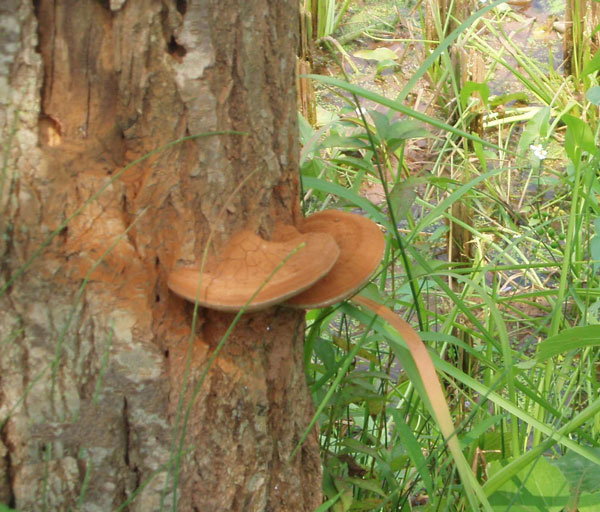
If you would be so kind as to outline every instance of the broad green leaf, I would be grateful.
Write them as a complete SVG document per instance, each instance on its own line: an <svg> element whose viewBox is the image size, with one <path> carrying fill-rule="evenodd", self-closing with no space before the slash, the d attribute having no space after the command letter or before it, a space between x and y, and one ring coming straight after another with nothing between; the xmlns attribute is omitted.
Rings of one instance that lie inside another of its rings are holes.
<svg viewBox="0 0 600 512"><path fill-rule="evenodd" d="M322 148L329 148L333 147L346 148L364 148L368 146L368 144L356 136L348 136L348 137L337 134L332 134L325 138L321 145Z"/></svg>
<svg viewBox="0 0 600 512"><path fill-rule="evenodd" d="M395 300L391 299L389 296L383 295L381 291L377 285L371 282L361 290L361 294L379 303L387 306L393 308L396 303Z"/></svg>
<svg viewBox="0 0 600 512"><path fill-rule="evenodd" d="M485 152L482 145L479 142L473 141L473 148L476 155L479 161L481 166L484 173L487 172L487 162Z"/></svg>
<svg viewBox="0 0 600 512"><path fill-rule="evenodd" d="M338 115L334 112L331 111L324 108L317 104L316 110L317 118L317 122L316 124L320 127L336 121L339 119Z"/></svg>
<svg viewBox="0 0 600 512"><path fill-rule="evenodd" d="M368 446L355 439L347 438L342 441L341 445L346 447L350 449L351 451L365 454L375 459L379 459L379 454L375 448Z"/></svg>
<svg viewBox="0 0 600 512"><path fill-rule="evenodd" d="M600 70L600 51L597 51L591 59L585 65L581 74L586 75L591 74L599 70Z"/></svg>
<svg viewBox="0 0 600 512"><path fill-rule="evenodd" d="M519 148L518 153L523 154L528 150L530 145L539 140L547 137L549 130L549 121L551 112L551 108L547 106L540 108L527 123L519 141L518 148Z"/></svg>
<svg viewBox="0 0 600 512"><path fill-rule="evenodd" d="M392 69L398 66L398 65L394 60L386 59L387 60L378 61L377 63L376 74L378 75L382 73L384 71L388 69Z"/></svg>
<svg viewBox="0 0 600 512"><path fill-rule="evenodd" d="M367 60L374 60L379 62L387 60L394 60L398 58L398 57L394 51L388 48L384 47L380 47L372 50L365 49L356 51L353 55L358 58L361 58Z"/></svg>
<svg viewBox="0 0 600 512"><path fill-rule="evenodd" d="M330 499L320 505L314 512L325 512L331 509L337 502L340 498L343 491L339 491L337 494Z"/></svg>
<svg viewBox="0 0 600 512"><path fill-rule="evenodd" d="M565 136L565 150L570 160L576 165L580 162L583 150L591 154L595 153L596 147L593 134L589 125L582 120L570 115L566 114L562 116L562 120L567 126L567 130Z"/></svg>
<svg viewBox="0 0 600 512"><path fill-rule="evenodd" d="M344 155L330 160L337 165L342 165L361 170L365 171L372 175L377 175L372 163L370 159L364 158L360 158Z"/></svg>
<svg viewBox="0 0 600 512"><path fill-rule="evenodd" d="M377 480L373 479L364 479L352 477L347 477L345 480L350 483L355 487L361 488L379 495L385 498L386 494L381 488L378 484Z"/></svg>
<svg viewBox="0 0 600 512"><path fill-rule="evenodd" d="M330 342L321 338L318 338L314 346L315 355L322 361L325 366L326 370L337 369L337 365L336 361L335 352Z"/></svg>
<svg viewBox="0 0 600 512"><path fill-rule="evenodd" d="M592 325L588 326L570 328L563 331L558 334L547 339L538 345L538 349L537 358L542 361L550 358L556 355L578 349L584 348L590 346L600 346L600 325Z"/></svg>
<svg viewBox="0 0 600 512"><path fill-rule="evenodd" d="M463 108L466 108L470 96L474 93L478 93L481 99L486 107L488 106L488 100L490 93L488 85L484 83L480 83L469 81L467 81L462 88L460 92L460 101Z"/></svg>
<svg viewBox="0 0 600 512"><path fill-rule="evenodd" d="M366 498L359 501L355 501L352 506L352 512L359 512L363 511L367 512L371 512L375 510L380 510L384 502L381 498Z"/></svg>
<svg viewBox="0 0 600 512"><path fill-rule="evenodd" d="M303 114L298 113L299 129L300 138L300 142L303 146L307 144L311 137L314 135L315 131L308 121L301 115Z"/></svg>
<svg viewBox="0 0 600 512"><path fill-rule="evenodd" d="M324 163L320 159L314 158L304 162L300 167L300 171L302 176L307 176L316 177L320 174L324 167Z"/></svg>
<svg viewBox="0 0 600 512"><path fill-rule="evenodd" d="M586 99L591 103L595 105L600 105L600 86L592 86L586 93Z"/></svg>
<svg viewBox="0 0 600 512"><path fill-rule="evenodd" d="M512 93L493 96L489 98L489 104L491 108L495 107L499 105L503 105L513 101L517 101L525 103L529 103L529 98L526 93L522 92L515 92L517 93Z"/></svg>
<svg viewBox="0 0 600 512"><path fill-rule="evenodd" d="M426 130L422 123L414 120L406 119L407 120L397 121L390 125L387 131L387 137L388 142L399 140L406 140L410 139L432 137L432 134Z"/></svg>
<svg viewBox="0 0 600 512"><path fill-rule="evenodd" d="M416 188L419 182L419 179L415 177L410 177L394 185L389 194L389 199L393 209L396 222L406 218L417 196L416 192Z"/></svg>
<svg viewBox="0 0 600 512"><path fill-rule="evenodd" d="M388 136L389 120L387 116L377 111L378 110L370 109L369 114L374 123L378 140L382 141L386 140Z"/></svg>
<svg viewBox="0 0 600 512"><path fill-rule="evenodd" d="M477 442L483 437L486 432L500 422L506 416L502 415L494 415L486 418L482 421L477 422L471 430L465 434L461 440L461 444L463 448L467 448L470 443ZM498 446L485 445L481 449L490 450L497 448Z"/></svg>
<svg viewBox="0 0 600 512"><path fill-rule="evenodd" d="M552 464L559 468L569 483L573 491L580 492L597 492L600 488L600 466L577 454L572 451L568 451L564 456L552 461ZM600 448L591 448L590 450L600 456Z"/></svg>
<svg viewBox="0 0 600 512"><path fill-rule="evenodd" d="M554 466L543 457L539 457L529 465L522 469L502 485L489 497L489 501L495 511L504 512L511 506L513 510L521 512L561 512L569 502L570 494L568 482L559 469ZM491 462L488 467L488 473L491 477L503 467L508 461L501 462Z"/></svg>
<svg viewBox="0 0 600 512"><path fill-rule="evenodd" d="M573 499L573 503L577 508L577 512L598 512L600 509L600 491L592 493L583 492L574 496Z"/></svg>
<svg viewBox="0 0 600 512"><path fill-rule="evenodd" d="M328 507L322 510L332 510L335 512L344 512L348 510L352 504L352 490L339 478L334 474L330 470L326 463L323 468L322 486L323 492L328 498L330 498ZM329 459L330 464L335 459Z"/></svg>
<svg viewBox="0 0 600 512"><path fill-rule="evenodd" d="M359 207L369 214L372 219L383 225L388 229L393 229L390 224L385 214L380 211L373 203L344 187L324 180L305 176L301 177L304 190L313 189L339 196Z"/></svg>

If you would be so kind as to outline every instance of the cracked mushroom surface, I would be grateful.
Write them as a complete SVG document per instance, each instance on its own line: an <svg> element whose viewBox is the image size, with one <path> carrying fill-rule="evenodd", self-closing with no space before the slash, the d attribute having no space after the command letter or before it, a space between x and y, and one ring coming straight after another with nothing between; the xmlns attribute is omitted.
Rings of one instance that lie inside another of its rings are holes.
<svg viewBox="0 0 600 512"><path fill-rule="evenodd" d="M229 312L237 312L245 307L248 312L261 310L282 302L307 289L330 271L341 252L332 236L325 233L309 233L301 234L291 228L283 240L267 241L249 231L241 231L234 235L220 255L219 260L215 267L207 269L203 274L200 269L176 269L169 275L168 286L173 292L187 300L208 308Z"/></svg>

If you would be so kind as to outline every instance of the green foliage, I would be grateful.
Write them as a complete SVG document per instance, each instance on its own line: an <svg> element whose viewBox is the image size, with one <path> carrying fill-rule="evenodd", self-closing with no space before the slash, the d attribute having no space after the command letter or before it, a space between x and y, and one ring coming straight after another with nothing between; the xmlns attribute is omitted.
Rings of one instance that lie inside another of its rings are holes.
<svg viewBox="0 0 600 512"><path fill-rule="evenodd" d="M512 507L523 512L560 512L569 502L570 494L567 480L557 467L551 464L544 457L540 457L531 464L518 472L509 480L504 483L490 498L494 511L503 512ZM488 468L489 473L492 477L502 464L498 462L491 462Z"/></svg>
<svg viewBox="0 0 600 512"><path fill-rule="evenodd" d="M600 205L597 105L600 101L598 56L588 59L584 94L578 95L570 82L528 55L508 39L502 25L512 14L511 8L495 9L499 2L473 14L441 41L406 80L396 98L349 81L314 75L319 84L345 95L349 109L312 132L312 152L302 165L317 159L321 166L319 174L302 173L304 191L320 200L304 202L308 211L322 204L359 209L382 226L389 240L386 257L368 293L415 323L427 344L453 410L459 441L493 510L600 510L597 476L600 465L600 376L597 370L600 339ZM305 359L319 413L319 424L328 480L326 495L342 510L442 510L461 511L487 509L483 498L474 506L464 483L456 478L455 467L429 408L427 396L399 336L368 314L345 304L320 323L310 323L320 312L309 315L309 333L320 341ZM452 119L414 108L408 99L434 65L440 80L452 80L444 55L455 41L482 54L486 63L503 68L517 79L521 89L494 96L489 81L465 83L448 102L459 107L459 117ZM460 266L441 261L447 220L462 222L453 215L452 205L467 199L474 209L472 223L461 224L472 233L474 258ZM406 159L416 140L431 158L425 171L416 171ZM482 107L485 135L481 138L469 128L475 103ZM398 61L376 50L352 54L366 59ZM370 186L381 189L385 199L376 205L364 196ZM361 347L349 365L346 358L358 339ZM452 364L461 353L470 366ZM463 182L453 177L465 172L471 177ZM528 106L513 106L511 102L527 100ZM339 375L342 360L347 367L343 378ZM336 375L334 394L328 392ZM503 117L493 115L500 105Z"/></svg>

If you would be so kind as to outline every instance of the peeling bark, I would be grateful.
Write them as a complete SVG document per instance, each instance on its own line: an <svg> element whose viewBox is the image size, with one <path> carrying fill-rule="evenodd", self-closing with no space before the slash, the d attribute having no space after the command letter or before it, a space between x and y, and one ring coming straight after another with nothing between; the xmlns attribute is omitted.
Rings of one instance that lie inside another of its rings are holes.
<svg viewBox="0 0 600 512"><path fill-rule="evenodd" d="M268 237L276 220L292 223L298 218L297 146L295 64L298 16L296 0L207 1L159 0L41 0L31 3L14 0L1 3L0 62L0 132L6 147L0 195L0 289L32 258L31 262L0 297L0 500L20 510L117 510L123 503L132 511L170 510L175 499L179 510L313 510L320 502L320 464L316 439L313 435L293 461L287 461L311 417L312 405L302 370L302 315L280 308L242 317L201 387L197 385L207 359L234 317L201 309L191 346L192 307L168 292L165 277L175 265L197 263L212 230L216 252L237 229L246 228ZM126 165L177 138L219 130L247 133L196 138L171 147L128 169L49 240L49 236ZM191 412L182 438L182 422L177 422L180 399ZM225 204L244 177L245 185ZM172 465L178 463L176 493ZM182 439L183 456L173 456ZM185 379L186 360L192 363Z"/></svg>

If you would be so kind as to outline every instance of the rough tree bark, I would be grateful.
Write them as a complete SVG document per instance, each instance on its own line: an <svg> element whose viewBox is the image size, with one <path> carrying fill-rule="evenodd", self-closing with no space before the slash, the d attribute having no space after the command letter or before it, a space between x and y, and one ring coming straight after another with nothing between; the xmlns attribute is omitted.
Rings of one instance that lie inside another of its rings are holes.
<svg viewBox="0 0 600 512"><path fill-rule="evenodd" d="M0 289L32 258L52 233L123 166L176 138L217 130L240 130L249 135L223 135L191 140L172 147L128 169L68 223L0 297L0 501L21 510L116 510L125 503L133 511L171 510L174 497L174 460L178 463L177 510L260 511L313 510L320 502L320 463L314 435L291 462L289 456L310 419L312 408L302 367L303 315L280 308L242 317L191 406L180 460L173 459L183 430L173 431L181 394L185 413L204 363L232 320L232 316L201 309L193 343L189 343L193 308L167 291L166 276L173 266L198 262L211 229L216 250L238 229L248 228L268 238L277 219L292 223L299 217L298 202L295 66L298 24L298 0L5 0L0 3L0 133L5 146L0 193ZM191 372L184 385L184 368L191 345ZM238 193L225 205L237 185L255 170Z"/></svg>

